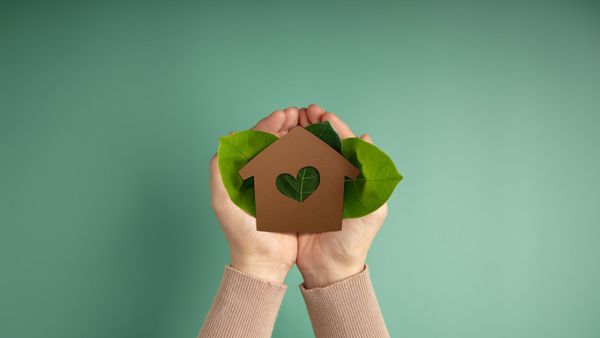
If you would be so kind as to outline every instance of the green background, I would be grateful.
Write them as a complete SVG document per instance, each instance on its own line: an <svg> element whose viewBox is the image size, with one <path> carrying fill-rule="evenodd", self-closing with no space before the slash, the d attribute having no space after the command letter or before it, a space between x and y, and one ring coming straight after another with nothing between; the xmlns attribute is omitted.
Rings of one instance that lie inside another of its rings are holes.
<svg viewBox="0 0 600 338"><path fill-rule="evenodd" d="M211 302L228 259L227 245L209 206L207 164L222 134L247 128L273 109L315 102L340 115L359 133L369 132L377 144L393 158L404 177L390 200L390 215L371 249L369 260L373 281L392 337L600 337L600 14L600 6L593 1L425 2L196 2L101 1L93 2L22 2L0 4L0 337L195 337ZM274 331L275 337L308 337L313 334L298 288L301 277L295 267L287 278L289 288Z"/></svg>

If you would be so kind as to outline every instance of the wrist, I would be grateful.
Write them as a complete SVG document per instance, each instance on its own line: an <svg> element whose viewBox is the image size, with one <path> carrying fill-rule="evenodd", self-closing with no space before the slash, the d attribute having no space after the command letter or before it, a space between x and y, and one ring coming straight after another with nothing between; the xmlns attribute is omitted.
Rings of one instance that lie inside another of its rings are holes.
<svg viewBox="0 0 600 338"><path fill-rule="evenodd" d="M365 267L364 262L359 262L352 264L340 265L328 267L327 266L315 267L306 267L300 270L304 280L304 284L307 289L318 287L324 287L353 276L363 271Z"/></svg>
<svg viewBox="0 0 600 338"><path fill-rule="evenodd" d="M284 282L285 278L291 267L291 265L283 262L262 258L251 258L249 257L239 258L232 255L231 266L232 267L253 277L267 281L281 284Z"/></svg>

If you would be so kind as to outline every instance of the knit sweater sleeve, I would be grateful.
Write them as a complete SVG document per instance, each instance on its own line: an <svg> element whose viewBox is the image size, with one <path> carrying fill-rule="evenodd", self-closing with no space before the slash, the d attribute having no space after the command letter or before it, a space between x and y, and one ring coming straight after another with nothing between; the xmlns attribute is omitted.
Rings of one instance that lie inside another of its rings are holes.
<svg viewBox="0 0 600 338"><path fill-rule="evenodd" d="M305 289L304 284L300 286L309 314L316 337L390 337L373 288L367 266L361 273L321 288Z"/></svg>
<svg viewBox="0 0 600 338"><path fill-rule="evenodd" d="M255 278L231 267L226 265L221 283L213 303L206 317L199 334L199 338L216 337L237 337L262 338L271 336L277 314L287 287L282 284L277 284Z"/></svg>

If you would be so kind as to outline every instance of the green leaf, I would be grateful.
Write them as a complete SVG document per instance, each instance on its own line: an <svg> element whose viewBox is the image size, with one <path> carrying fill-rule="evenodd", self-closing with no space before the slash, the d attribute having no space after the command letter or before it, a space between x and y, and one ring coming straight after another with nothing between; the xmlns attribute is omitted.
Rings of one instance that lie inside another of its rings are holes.
<svg viewBox="0 0 600 338"><path fill-rule="evenodd" d="M276 185L279 191L283 194L302 203L304 201L317 189L320 181L320 175L316 168L309 166L300 169L295 178L291 174L286 173L278 175L276 181Z"/></svg>
<svg viewBox="0 0 600 338"><path fill-rule="evenodd" d="M254 182L253 177L243 181L238 171L255 156L278 139L275 135L264 132L252 130L248 130L221 137L219 144L218 155L218 167L225 187L232 201L239 207L252 216L256 216L254 189Z"/></svg>
<svg viewBox="0 0 600 338"><path fill-rule="evenodd" d="M313 134L329 145L337 151L337 152L342 153L342 146L341 141L337 133L328 121L323 122L309 125L305 129Z"/></svg>
<svg viewBox="0 0 600 338"><path fill-rule="evenodd" d="M349 218L362 217L376 210L385 203L392 193L394 189L403 177L398 172L393 162L385 153L375 146L358 138L347 138L342 141L342 146L343 156L356 166L360 171L359 176L354 180L346 178L344 189L344 203L343 218Z"/></svg>

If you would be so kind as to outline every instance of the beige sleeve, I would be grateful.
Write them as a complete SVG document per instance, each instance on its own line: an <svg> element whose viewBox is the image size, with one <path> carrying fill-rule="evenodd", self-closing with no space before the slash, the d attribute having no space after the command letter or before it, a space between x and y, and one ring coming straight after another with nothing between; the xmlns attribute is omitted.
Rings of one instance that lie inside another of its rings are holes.
<svg viewBox="0 0 600 338"><path fill-rule="evenodd" d="M390 337L387 329L372 285L367 266L361 273L325 287L309 289L300 286L309 314L316 337Z"/></svg>
<svg viewBox="0 0 600 338"><path fill-rule="evenodd" d="M221 283L214 301L207 315L199 334L200 338L209 337L270 337L272 332L277 314L287 287L282 284L276 284L253 277L226 265Z"/></svg>

